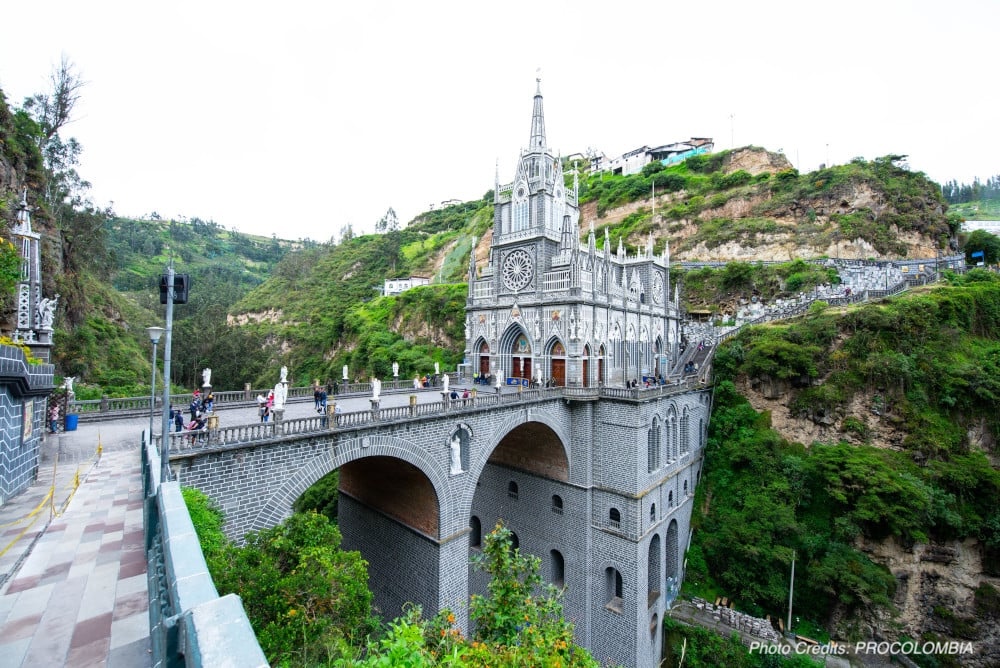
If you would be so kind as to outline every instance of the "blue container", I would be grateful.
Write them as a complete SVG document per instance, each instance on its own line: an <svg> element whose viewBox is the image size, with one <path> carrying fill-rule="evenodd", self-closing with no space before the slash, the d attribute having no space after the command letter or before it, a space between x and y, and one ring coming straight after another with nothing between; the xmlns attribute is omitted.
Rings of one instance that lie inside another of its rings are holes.
<svg viewBox="0 0 1000 668"><path fill-rule="evenodd" d="M76 431L78 424L78 414L67 414L65 417L65 431Z"/></svg>

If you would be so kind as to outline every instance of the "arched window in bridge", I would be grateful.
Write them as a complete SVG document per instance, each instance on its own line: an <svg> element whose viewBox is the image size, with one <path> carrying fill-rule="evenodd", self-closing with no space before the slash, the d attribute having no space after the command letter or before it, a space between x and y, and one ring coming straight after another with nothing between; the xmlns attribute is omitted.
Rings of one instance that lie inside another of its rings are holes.
<svg viewBox="0 0 1000 668"><path fill-rule="evenodd" d="M606 570L606 608L621 614L623 602L623 583L621 573L616 569L609 566Z"/></svg>
<svg viewBox="0 0 1000 668"><path fill-rule="evenodd" d="M470 547L480 548L481 546L482 534L481 523L480 519L476 516L472 516L470 519L470 537L469 541Z"/></svg>
<svg viewBox="0 0 1000 668"><path fill-rule="evenodd" d="M563 555L557 550L554 549L550 551L551 568L551 582L558 587L563 587L565 579L565 564Z"/></svg>
<svg viewBox="0 0 1000 668"><path fill-rule="evenodd" d="M515 500L519 498L518 486L516 482L510 480L508 487L508 497Z"/></svg>
<svg viewBox="0 0 1000 668"><path fill-rule="evenodd" d="M563 513L563 502L562 498L558 495L552 495L552 510L554 513L561 514Z"/></svg>
<svg viewBox="0 0 1000 668"><path fill-rule="evenodd" d="M660 467L660 439L661 433L660 424L658 418L654 416L651 427L648 432L647 437L647 460L648 472L652 473Z"/></svg>
<svg viewBox="0 0 1000 668"><path fill-rule="evenodd" d="M620 529L621 519L620 511L616 508L611 508L609 512L609 523L612 528L616 529Z"/></svg>

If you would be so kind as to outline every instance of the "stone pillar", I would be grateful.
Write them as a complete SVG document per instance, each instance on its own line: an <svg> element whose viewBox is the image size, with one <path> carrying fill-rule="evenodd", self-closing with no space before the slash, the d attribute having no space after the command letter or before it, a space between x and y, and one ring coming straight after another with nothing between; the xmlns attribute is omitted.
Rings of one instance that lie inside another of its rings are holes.
<svg viewBox="0 0 1000 668"><path fill-rule="evenodd" d="M283 421L284 408L272 408L271 412L273 419L273 423L279 423Z"/></svg>
<svg viewBox="0 0 1000 668"><path fill-rule="evenodd" d="M371 409L372 415L373 420L377 420L379 415L379 411L380 399L370 398L369 400L371 405Z"/></svg>
<svg viewBox="0 0 1000 668"><path fill-rule="evenodd" d="M414 418L417 414L417 395L411 394L409 397L409 401L410 413Z"/></svg>
<svg viewBox="0 0 1000 668"><path fill-rule="evenodd" d="M248 401L252 400L252 390L251 383L244 383L244 400Z"/></svg>

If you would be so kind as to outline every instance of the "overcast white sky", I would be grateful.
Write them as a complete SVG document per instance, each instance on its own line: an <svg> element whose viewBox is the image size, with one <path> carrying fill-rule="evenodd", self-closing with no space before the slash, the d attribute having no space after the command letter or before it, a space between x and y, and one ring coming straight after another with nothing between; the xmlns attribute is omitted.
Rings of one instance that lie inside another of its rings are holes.
<svg viewBox="0 0 1000 668"><path fill-rule="evenodd" d="M510 182L519 151L528 142L536 69L541 68L548 144L564 155L594 147L611 156L639 147L709 135L720 149L749 144L780 150L803 172L830 163L897 153L938 182L1000 174L999 88L996 71L1000 4L997 0L786 2L766 0L620 1L396 2L281 2L34 0L5 7L0 53L0 85L12 106L48 86L48 75L65 53L87 82L74 122L62 131L83 143L81 174L93 183L92 200L126 215L196 216L251 233L326 241L350 221L356 231L369 231L391 205L404 223L441 200L477 198L493 187L496 161L502 182Z"/></svg>

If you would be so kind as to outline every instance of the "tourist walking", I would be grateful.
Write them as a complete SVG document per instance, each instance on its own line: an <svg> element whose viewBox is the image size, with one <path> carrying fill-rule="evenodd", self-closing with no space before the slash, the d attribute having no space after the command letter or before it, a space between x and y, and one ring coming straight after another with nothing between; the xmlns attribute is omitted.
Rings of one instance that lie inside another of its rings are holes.
<svg viewBox="0 0 1000 668"><path fill-rule="evenodd" d="M53 403L49 411L50 434L54 434L58 433L59 407L57 403Z"/></svg>

